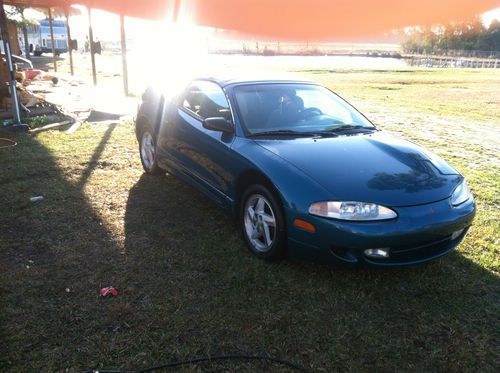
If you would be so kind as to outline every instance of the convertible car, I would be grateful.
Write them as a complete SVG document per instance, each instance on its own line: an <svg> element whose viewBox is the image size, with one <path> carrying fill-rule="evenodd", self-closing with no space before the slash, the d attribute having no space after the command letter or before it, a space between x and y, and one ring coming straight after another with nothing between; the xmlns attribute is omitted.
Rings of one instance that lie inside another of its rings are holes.
<svg viewBox="0 0 500 373"><path fill-rule="evenodd" d="M141 161L146 173L155 174L169 172L203 192L217 204L239 220L244 239L251 252L260 258L273 259L289 256L301 259L381 267L407 266L427 262L449 253L461 242L472 223L475 212L475 202L462 175L439 157L414 143L398 138L378 129L364 116L343 99L328 89L313 82L287 79L240 78L206 76L192 80L176 94L168 96L149 87L144 94L136 118L136 130Z"/></svg>

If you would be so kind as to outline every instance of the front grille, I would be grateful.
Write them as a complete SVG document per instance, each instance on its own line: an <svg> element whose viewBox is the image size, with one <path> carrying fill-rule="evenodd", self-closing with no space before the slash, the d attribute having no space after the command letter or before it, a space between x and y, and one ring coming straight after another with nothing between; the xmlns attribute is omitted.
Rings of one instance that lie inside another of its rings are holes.
<svg viewBox="0 0 500 373"><path fill-rule="evenodd" d="M380 265L384 266L412 264L436 258L453 250L461 241L467 233L468 227L457 237L453 239L451 234L447 236L413 246L408 244L399 246L390 246L390 256L387 258L371 258L364 255L364 249L343 247L338 245L330 246L330 253L338 260L345 263L350 263L365 262L369 264Z"/></svg>
<svg viewBox="0 0 500 373"><path fill-rule="evenodd" d="M385 263L389 264L394 263L401 263L417 261L442 255L452 250L455 246L459 244L467 232L466 228L458 237L452 240L451 235L441 239L428 243L410 248L406 247L401 248L395 247L391 248L390 258L384 259L365 259L375 263Z"/></svg>
<svg viewBox="0 0 500 373"><path fill-rule="evenodd" d="M450 235L438 240L437 240L416 246L410 247L395 247L391 248L391 253L396 254L403 253L411 251L420 250L424 250L427 248L434 246L439 245L443 243L448 243L451 239L451 235Z"/></svg>

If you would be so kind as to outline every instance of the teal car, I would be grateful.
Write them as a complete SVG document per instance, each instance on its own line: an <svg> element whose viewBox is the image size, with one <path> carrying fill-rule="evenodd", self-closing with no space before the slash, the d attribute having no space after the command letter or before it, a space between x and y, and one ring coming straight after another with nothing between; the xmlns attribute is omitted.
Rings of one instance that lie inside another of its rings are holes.
<svg viewBox="0 0 500 373"><path fill-rule="evenodd" d="M475 213L475 203L463 176L439 157L424 148L378 129L364 116L343 99L325 87L309 81L279 79L205 76L192 80L175 95L167 96L150 87L144 94L136 118L136 131L141 161L146 173L155 174L169 172L200 190L239 221L243 237L250 251L259 258L270 259L289 257L330 263L380 267L408 266L428 262L451 252L463 239L472 223Z"/></svg>

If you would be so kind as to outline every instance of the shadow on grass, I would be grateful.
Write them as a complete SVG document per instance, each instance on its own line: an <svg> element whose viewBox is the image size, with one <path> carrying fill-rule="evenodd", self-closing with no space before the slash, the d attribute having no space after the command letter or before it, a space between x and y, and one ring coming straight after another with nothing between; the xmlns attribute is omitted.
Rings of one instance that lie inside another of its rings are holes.
<svg viewBox="0 0 500 373"><path fill-rule="evenodd" d="M102 306L96 296L99 287L108 276L109 264L105 269L101 263L111 263L121 259L112 240L83 194L80 186L70 183L55 163L49 151L30 136L8 133L1 133L18 141L18 147L0 152L0 215L1 237L0 242L1 298L0 303L1 339L0 367L22 371L61 370L66 366L87 366L73 356L86 340L94 340L102 331ZM29 202L29 197L43 195L45 200L36 204ZM90 366L98 363L99 353L95 356L85 358Z"/></svg>
<svg viewBox="0 0 500 373"><path fill-rule="evenodd" d="M101 157L103 151L111 136L111 135L117 124L115 123L109 125L99 143L95 149L90 160L89 159L88 165L83 172L81 177L78 183L79 188L83 189L88 180L88 179L97 165L97 163Z"/></svg>
<svg viewBox="0 0 500 373"><path fill-rule="evenodd" d="M247 253L234 223L202 195L171 176L155 177L143 175L129 192L125 216L125 240L123 246L106 226L82 190L92 170L84 170L80 179L70 182L49 151L33 138L25 135L14 135L19 144L15 150L0 151L0 271L0 370L37 371L137 368L190 357L239 352L277 356L316 370L494 370L496 327L498 323L498 278L456 253L431 265L406 270L380 271L341 269L287 261L269 263L258 260ZM232 369L238 371L274 371L277 367L262 363L235 363L201 365L201 369ZM99 288L114 284L120 291L118 298L104 299L97 297ZM96 163L114 127L110 127L96 146L90 165ZM28 202L29 197L41 194L45 200L35 205Z"/></svg>
<svg viewBox="0 0 500 373"><path fill-rule="evenodd" d="M149 263L143 266L151 269L150 280L161 278L163 289L157 303L164 314L174 314L175 324L171 324L172 317L157 316L156 321L165 327L174 328L174 335L181 336L184 346L216 353L239 351L271 354L293 360L314 369L337 370L390 370L394 369L437 370L467 370L479 367L486 371L494 371L495 332L492 326L498 324L497 309L499 278L456 253L428 265L401 270L363 270L339 268L287 261L269 263L258 260L248 253L234 223L202 195L171 176L157 177L143 175L130 192L125 220L127 253L141 252Z"/></svg>

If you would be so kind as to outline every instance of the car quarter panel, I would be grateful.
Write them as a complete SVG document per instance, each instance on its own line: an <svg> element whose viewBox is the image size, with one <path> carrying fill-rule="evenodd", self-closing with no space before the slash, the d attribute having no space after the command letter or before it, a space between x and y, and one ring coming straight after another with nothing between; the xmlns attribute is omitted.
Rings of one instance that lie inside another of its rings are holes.
<svg viewBox="0 0 500 373"><path fill-rule="evenodd" d="M136 120L136 133L137 139L139 135L138 131L142 125L147 124L151 125L157 134L161 120L161 118L165 104L165 98L163 94L157 89L153 87L148 87L142 96L142 101L138 109Z"/></svg>

